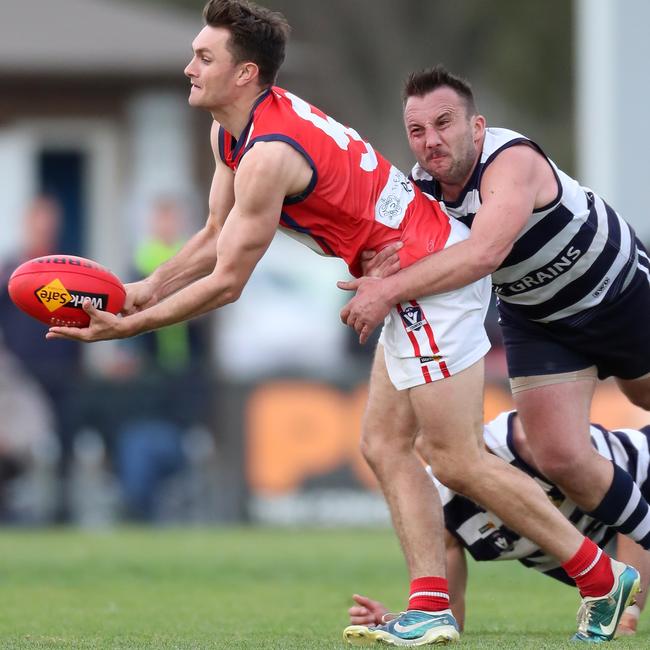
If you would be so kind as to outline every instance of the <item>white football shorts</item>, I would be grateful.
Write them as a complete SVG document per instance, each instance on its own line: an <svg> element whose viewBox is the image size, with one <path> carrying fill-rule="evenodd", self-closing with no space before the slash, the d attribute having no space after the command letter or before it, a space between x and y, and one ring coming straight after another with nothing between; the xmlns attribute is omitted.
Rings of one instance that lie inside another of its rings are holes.
<svg viewBox="0 0 650 650"><path fill-rule="evenodd" d="M490 350L490 343L485 330L484 323L491 295L491 279L489 276L457 290L401 303L392 308L385 321L379 342L383 345L389 378L397 390L402 390L448 377L466 369L481 359ZM461 223L450 217L452 228L446 247L467 238L469 230Z"/></svg>

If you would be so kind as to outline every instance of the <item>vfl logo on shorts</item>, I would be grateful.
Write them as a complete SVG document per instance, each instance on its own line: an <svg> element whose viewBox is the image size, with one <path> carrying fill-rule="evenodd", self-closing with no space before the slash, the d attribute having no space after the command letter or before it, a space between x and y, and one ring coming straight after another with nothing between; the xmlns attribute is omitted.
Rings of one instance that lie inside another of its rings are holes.
<svg viewBox="0 0 650 650"><path fill-rule="evenodd" d="M513 551L516 538L506 529L499 529L491 522L489 522L481 527L479 531L487 543L489 544L500 553Z"/></svg>
<svg viewBox="0 0 650 650"><path fill-rule="evenodd" d="M499 531L495 531L490 535L488 536L487 541L496 549L501 552L511 552L514 548L514 540L504 533Z"/></svg>
<svg viewBox="0 0 650 650"><path fill-rule="evenodd" d="M405 309L400 311L399 313L404 323L407 332L416 331L420 330L423 326L427 324L427 320L423 316L421 308L418 306L410 306Z"/></svg>
<svg viewBox="0 0 650 650"><path fill-rule="evenodd" d="M443 360L443 356L441 355L435 355L433 356L423 356L419 357L419 360L421 364L427 364L433 362L439 363Z"/></svg>

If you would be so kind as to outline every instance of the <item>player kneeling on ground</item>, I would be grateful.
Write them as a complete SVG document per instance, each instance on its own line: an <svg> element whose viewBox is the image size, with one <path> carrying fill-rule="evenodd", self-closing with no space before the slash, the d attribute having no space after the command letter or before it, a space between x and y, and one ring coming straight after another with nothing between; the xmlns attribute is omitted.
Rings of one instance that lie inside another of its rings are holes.
<svg viewBox="0 0 650 650"><path fill-rule="evenodd" d="M465 615L465 595L467 576L466 549L476 561L501 560L518 560L523 564L570 585L576 585L558 564L531 541L518 535L504 525L499 518L468 499L446 488L432 476L444 506L446 555L450 594L450 606L462 631ZM534 478L566 518L575 522L578 529L602 548L615 544L618 559L639 569L641 576L642 592L637 596L636 604L627 607L618 625L616 636L630 635L636 632L639 615L645 604L648 583L650 579L650 554L632 540L584 514L550 482L542 476L534 465L522 425L514 410L500 415L484 427L484 438L486 446L491 452ZM650 495L650 483L648 476L650 465L650 425L638 431L630 429L609 431L598 425L591 424L591 441L602 456L630 474L646 498ZM349 610L351 625L381 625L389 615L387 608L380 602L355 593L355 604ZM589 611L581 612L583 619L588 619Z"/></svg>

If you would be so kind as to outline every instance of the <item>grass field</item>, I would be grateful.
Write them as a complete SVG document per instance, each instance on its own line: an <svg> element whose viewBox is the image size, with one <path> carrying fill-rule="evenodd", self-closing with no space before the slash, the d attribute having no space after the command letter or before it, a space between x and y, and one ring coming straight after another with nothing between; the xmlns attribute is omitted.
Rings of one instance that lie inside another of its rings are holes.
<svg viewBox="0 0 650 650"><path fill-rule="evenodd" d="M151 649L229 648L256 649L347 648L340 640L351 592L357 591L381 599L396 610L403 606L406 587L405 571L391 530L284 530L254 529L126 529L97 534L70 530L0 532L0 648L90 648ZM459 648L576 648L566 640L574 630L577 594L571 589L513 563L471 564L467 629ZM650 648L649 626L642 622L637 638L615 641L615 648Z"/></svg>

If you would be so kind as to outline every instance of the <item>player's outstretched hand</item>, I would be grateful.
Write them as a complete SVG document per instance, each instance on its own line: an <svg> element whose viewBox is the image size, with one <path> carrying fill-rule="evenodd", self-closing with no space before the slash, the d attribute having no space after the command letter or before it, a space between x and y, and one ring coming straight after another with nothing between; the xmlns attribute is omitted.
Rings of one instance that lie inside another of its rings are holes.
<svg viewBox="0 0 650 650"><path fill-rule="evenodd" d="M638 622L638 616L624 612L618 624L616 633L615 637L628 636L636 634Z"/></svg>
<svg viewBox="0 0 650 650"><path fill-rule="evenodd" d="M140 281L129 283L124 285L126 294L124 304L121 313L125 315L136 313L154 305L158 301L151 283L147 278Z"/></svg>
<svg viewBox="0 0 650 650"><path fill-rule="evenodd" d="M361 251L360 260L362 272L364 276L380 278L384 278L395 273L400 270L400 261L398 252L403 246L403 241L398 241L385 247L379 252L372 250Z"/></svg>
<svg viewBox="0 0 650 650"><path fill-rule="evenodd" d="M348 612L350 619L350 624L355 625L380 625L383 621L383 616L389 611L382 603L358 594L354 594L353 599L356 604L349 608Z"/></svg>
<svg viewBox="0 0 650 650"><path fill-rule="evenodd" d="M339 289L358 292L344 307L339 314L342 322L355 330L359 336L359 343L365 344L372 333L388 314L392 305L390 300L384 295L383 282L376 278L363 277L350 281L340 281L336 283Z"/></svg>
<svg viewBox="0 0 650 650"><path fill-rule="evenodd" d="M46 335L46 339L69 339L84 342L90 342L122 338L128 336L124 323L124 319L105 311L102 311L92 306L90 299L86 299L83 304L83 308L90 318L90 323L88 327L82 328L63 326L51 326Z"/></svg>

